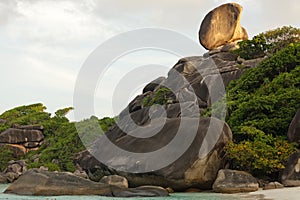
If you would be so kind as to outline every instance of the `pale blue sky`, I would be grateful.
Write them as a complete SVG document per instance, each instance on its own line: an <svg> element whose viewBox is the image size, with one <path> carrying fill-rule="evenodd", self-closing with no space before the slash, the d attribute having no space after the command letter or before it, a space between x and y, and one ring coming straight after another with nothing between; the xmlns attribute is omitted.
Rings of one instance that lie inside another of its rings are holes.
<svg viewBox="0 0 300 200"><path fill-rule="evenodd" d="M99 45L111 37L123 32L139 28L152 27L171 29L187 36L198 42L198 30L202 19L210 10L219 5L230 1L214 0L154 0L150 1L136 0L84 0L80 1L64 0L0 0L0 47L1 57L0 61L1 71L0 75L1 81L0 89L1 95L0 113L16 106L39 102L47 106L50 113L61 107L73 106L73 93L76 77L83 63L90 53ZM247 30L250 37L260 32L285 25L300 27L300 5L298 0L275 1L271 0L240 0L232 2L239 2L244 8L242 19L242 24ZM119 60L103 80L109 85L108 91L98 91L95 95L95 102L96 115L100 117L114 115L110 108L110 93L113 89L113 81L116 80L132 67L137 65L160 64L170 68L177 62L178 58L174 56L159 52L146 51L127 56ZM136 94L136 87L131 93ZM150 80L157 77L149 77ZM199 54L204 53L204 49Z"/></svg>

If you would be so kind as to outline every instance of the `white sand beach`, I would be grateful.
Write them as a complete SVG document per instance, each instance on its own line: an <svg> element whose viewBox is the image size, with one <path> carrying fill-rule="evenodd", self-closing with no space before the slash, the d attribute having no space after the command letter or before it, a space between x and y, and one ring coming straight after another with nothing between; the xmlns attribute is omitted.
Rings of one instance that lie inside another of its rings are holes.
<svg viewBox="0 0 300 200"><path fill-rule="evenodd" d="M241 194L242 199L261 200L299 200L300 198L300 187L292 187L288 188L279 189L267 190L263 190L261 189L255 192L249 193L247 195L245 194Z"/></svg>

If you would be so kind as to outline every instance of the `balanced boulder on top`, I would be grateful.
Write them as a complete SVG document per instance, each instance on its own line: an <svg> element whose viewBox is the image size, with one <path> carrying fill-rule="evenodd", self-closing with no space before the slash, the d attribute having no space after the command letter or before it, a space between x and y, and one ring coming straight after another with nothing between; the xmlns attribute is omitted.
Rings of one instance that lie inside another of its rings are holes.
<svg viewBox="0 0 300 200"><path fill-rule="evenodd" d="M248 35L246 31L240 24L241 13L243 8L239 4L233 3L228 3L220 6L211 11L207 14L202 22L199 33L199 39L202 46L207 49L211 50L223 45L229 43L239 40L248 40Z"/></svg>

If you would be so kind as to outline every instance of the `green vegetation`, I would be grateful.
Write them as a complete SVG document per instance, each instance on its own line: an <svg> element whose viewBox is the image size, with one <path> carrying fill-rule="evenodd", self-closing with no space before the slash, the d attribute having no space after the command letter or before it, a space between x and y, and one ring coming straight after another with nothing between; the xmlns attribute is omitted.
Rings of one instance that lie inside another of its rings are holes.
<svg viewBox="0 0 300 200"><path fill-rule="evenodd" d="M300 34L300 29L291 27L292 26L284 26L284 27L262 33L256 36L251 40L242 41L238 43L240 47L240 48L233 51L233 53L234 53L242 58L247 59L252 59L262 57L266 56L264 55L270 56L277 52L278 51L286 47L290 44L299 42Z"/></svg>
<svg viewBox="0 0 300 200"><path fill-rule="evenodd" d="M1 119L7 122L6 123L0 124L0 132L4 131L5 130L10 127L15 126L22 125L35 124L41 125L41 123L46 121L50 119L50 114L43 111L47 108L46 107L39 103L38 104L34 104L27 106L21 106L7 111L0 115L0 119Z"/></svg>
<svg viewBox="0 0 300 200"><path fill-rule="evenodd" d="M43 166L47 167L52 171L75 171L73 160L75 154L85 149L78 135L75 124L74 122L71 122L64 116L70 111L74 109L72 107L64 108L56 111L54 116L52 118L50 113L45 112L46 108L43 104L36 104L25 106L21 106L7 111L0 115L0 119L7 121L0 126L2 130L6 129L13 126L24 125L42 125L44 129L45 140L42 146L36 151L29 152L23 159L27 160L28 166L30 168ZM105 131L114 124L114 119L108 118L99 119L94 117L102 128ZM13 158L8 155L7 149L0 152L1 156L8 159L6 160L2 159L0 165L6 166L7 162ZM84 128L88 131L89 126Z"/></svg>
<svg viewBox="0 0 300 200"><path fill-rule="evenodd" d="M287 159L296 149L296 144L288 143L286 137L289 125L296 111L300 106L300 29L289 27L283 27L257 35L251 40L239 42L240 48L232 52L245 59L251 59L267 56L258 66L247 70L240 79L231 82L227 89L226 101L228 109L226 119L233 133L233 141L226 148L226 154L233 169L245 170L256 176L263 176L267 175L272 178L278 177L278 173L282 170ZM45 112L46 107L40 103L31 105L18 107L1 114L0 132L10 127L21 125L42 125L44 129L45 141L39 150L30 152L25 157L30 167L47 166L50 170L65 171L75 171L73 160L74 154L81 151L85 148L81 141L80 137L89 144L115 124L116 119L110 118L99 119L94 116L80 122L71 122L64 116L74 108L69 107L56 111L52 118L50 113ZM165 105L172 101L174 95L170 89L162 87L153 93L145 97L142 102L142 106ZM12 152L5 146L0 148L0 158L6 158L0 161L0 171L11 158ZM222 102L217 102L205 111L205 116L222 116L221 109ZM81 137L76 132L80 128ZM99 131L99 124L103 131Z"/></svg>
<svg viewBox="0 0 300 200"><path fill-rule="evenodd" d="M250 41L245 41L244 44L249 44L254 43L247 49L242 46L241 50L237 51L242 57L244 53L250 56L245 59L260 57L263 52L268 58L260 63L256 68L252 68L247 70L240 79L233 81L227 89L227 101L228 111L226 120L233 132L234 142L227 147L227 154L232 163L232 167L234 168L248 171L256 176L267 175L274 178L284 168L284 164L289 156L296 151L296 145L288 143L286 137L289 125L296 112L300 107L300 55L299 30L291 27L285 27L261 34ZM258 54L254 55L257 50Z"/></svg>
<svg viewBox="0 0 300 200"><path fill-rule="evenodd" d="M160 88L156 91L153 94L153 95L145 97L142 102L142 104L144 107L151 106L155 104L162 105L166 105L169 101L173 101L172 100L171 96L173 95L172 91L168 88L163 87L161 88Z"/></svg>
<svg viewBox="0 0 300 200"><path fill-rule="evenodd" d="M0 172L4 171L6 169L7 165L7 163L11 160L13 160L14 156L13 158L13 153L7 145L5 145L0 147Z"/></svg>
<svg viewBox="0 0 300 200"><path fill-rule="evenodd" d="M275 136L282 136L286 135L288 127L296 111L300 106L300 45L298 42L297 44L291 45L278 52L273 56L266 60L260 63L258 67L250 69L238 80L232 83L227 89L228 111L229 116L227 121L234 133L239 134L241 126L252 126L267 133L271 133Z"/></svg>
<svg viewBox="0 0 300 200"><path fill-rule="evenodd" d="M243 170L249 171L255 176L259 177L267 175L272 175L272 173L276 173L284 168L284 164L287 160L290 155L295 152L295 145L291 144L283 137L274 137L270 134L267 134L253 127L245 127L240 128L244 135L247 135L248 139L242 141L238 143L231 142L227 147L226 151L228 156L231 160L233 168Z"/></svg>

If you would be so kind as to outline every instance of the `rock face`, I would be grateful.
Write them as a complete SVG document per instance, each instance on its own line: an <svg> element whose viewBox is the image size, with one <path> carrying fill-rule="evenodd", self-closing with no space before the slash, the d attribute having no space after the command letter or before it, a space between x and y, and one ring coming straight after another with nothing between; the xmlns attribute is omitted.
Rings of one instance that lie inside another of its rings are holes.
<svg viewBox="0 0 300 200"><path fill-rule="evenodd" d="M242 7L238 4L234 3L227 3L229 4L224 4L218 7L211 11L207 14L202 22L199 33L199 38L200 42L206 49L211 50L223 45L229 43L239 40L248 40L248 35L246 31L240 24L241 15L242 11Z"/></svg>
<svg viewBox="0 0 300 200"><path fill-rule="evenodd" d="M224 170L220 170L217 178L213 185L213 189L215 192L222 193L232 193L251 192L256 191L259 189L259 185L257 181L251 174L242 171L230 170L226 169Z"/></svg>
<svg viewBox="0 0 300 200"><path fill-rule="evenodd" d="M288 160L284 170L281 177L281 182L282 182L284 186L292 187L296 186L300 186L300 152L297 152L290 156L290 157Z"/></svg>
<svg viewBox="0 0 300 200"><path fill-rule="evenodd" d="M30 130L15 128L10 128L0 134L0 139L1 143L17 144L31 142L39 142L43 140L44 138L44 137L41 131L37 130Z"/></svg>
<svg viewBox="0 0 300 200"><path fill-rule="evenodd" d="M156 186L140 186L142 187L123 189L117 189L113 190L113 196L118 197L153 197L164 196L168 196L168 193L164 188Z"/></svg>
<svg viewBox="0 0 300 200"><path fill-rule="evenodd" d="M35 150L41 145L44 139L43 131L43 127L41 126L35 126L31 125L29 126L21 126L10 128L1 133L0 134L0 146L7 145L8 145L13 152L15 157L17 158L21 156L24 156L28 151Z"/></svg>
<svg viewBox="0 0 300 200"><path fill-rule="evenodd" d="M7 179L5 175L2 173L0 173L0 184L6 184L7 183Z"/></svg>
<svg viewBox="0 0 300 200"><path fill-rule="evenodd" d="M16 161L13 160L9 162L7 167L0 175L3 183L11 183L20 177L23 173L27 171L27 166L24 160L20 160Z"/></svg>
<svg viewBox="0 0 300 200"><path fill-rule="evenodd" d="M222 153L225 145L231 140L232 136L231 132L227 124L215 118L204 118L199 121L192 119L186 119L188 122L186 126L181 128L188 131L186 133L187 135L192 126L197 126L194 124L199 123L199 127L195 138L185 153L177 160L166 167L153 172L143 173L131 173L119 171L116 171L107 167L85 152L78 155L76 160L82 168L88 171L88 174L94 176L98 174L100 176L106 174L117 174L127 178L131 187L136 187L144 185L158 185L164 187L170 187L178 191L182 191L188 188L194 187L206 189L210 189L216 177L218 170L222 167L223 157ZM156 135L150 138L144 139L135 138L122 132L118 127L115 127L105 134L110 137L111 141L115 142L117 146L124 148L130 151L138 152L149 151L152 149L158 149L169 142L176 134L180 123L180 119L171 119L166 122L165 127ZM222 132L218 138L214 138L217 140L214 146L205 157L199 157L199 152L207 132L209 125L210 125L217 130L220 128ZM140 165L132 162L128 156L117 155L110 160L126 167L130 166L132 170L144 168L148 168L148 165ZM161 120L160 117L152 122L154 126L158 125ZM176 146L170 152L175 151L180 147ZM106 147L102 146L102 151L107 151ZM130 134L136 134L135 129ZM145 155L145 160L148 160ZM150 165L154 163L147 163Z"/></svg>
<svg viewBox="0 0 300 200"><path fill-rule="evenodd" d="M224 50L210 52L203 56L198 56L183 58L179 60L169 72L166 78L161 77L153 81L144 88L144 93L133 99L129 104L119 115L119 119L118 124L122 126L122 130L117 126L112 127L106 134L110 141L122 149L132 152L150 152L160 149L168 144L176 135L177 131L182 119L186 119L187 123L182 129L187 131L183 134L189 135L192 129L198 126L197 133L195 139L191 145L179 159L173 163L161 169L146 173L129 173L124 170L118 170L105 164L100 162L86 151L81 153L76 156L75 160L88 175L91 180L98 181L104 176L115 175L119 175L127 178L130 187L135 187L146 185L158 185L164 187L170 187L177 191L184 191L189 188L210 189L217 175L218 170L222 168L224 155L223 148L232 139L230 128L220 120L213 118L202 118L199 123L199 117L207 107L211 105L213 95L216 101L223 97L222 93L213 94L210 92L222 86L226 87L231 81L239 78L247 68L255 67L263 59L247 60L240 60L233 54ZM203 139L206 135L210 122L213 123L216 129L222 126L221 133L218 138L213 138L213 135L217 135L218 131L211 133L212 138L216 143L206 156L201 158L198 156L200 148L203 144ZM147 106L143 105L143 100L148 97L152 98L158 90L164 87L172 88L173 92L165 95L168 100L166 104L161 106ZM148 166L141 166L134 163L130 160L129 156L119 156L110 158L111 166L118 165L119 168L126 167L130 167L133 171L139 167L144 168ZM165 120L163 128L154 135L148 138L133 137L146 135L153 129L158 130ZM102 151L112 152L109 148L106 149L105 144L96 143ZM175 147L172 151L177 152L179 147ZM161 160L167 160L163 156ZM143 158L146 162L147 157Z"/></svg>
<svg viewBox="0 0 300 200"><path fill-rule="evenodd" d="M28 195L44 196L67 195L91 195L112 196L116 196L121 197L125 196L130 197L143 196L147 197L156 196L168 196L167 191L162 188L155 187L149 188L135 188L131 189L121 188L113 186L107 184L97 183L78 177L70 173L64 172L52 172L44 171L36 169L31 169L25 173L16 181L6 189L5 193L9 194Z"/></svg>
<svg viewBox="0 0 300 200"><path fill-rule="evenodd" d="M126 178L121 176L116 175L112 175L110 176L105 176L102 178L101 178L100 182L106 184L117 186L123 188L128 188L128 182Z"/></svg>
<svg viewBox="0 0 300 200"><path fill-rule="evenodd" d="M271 182L269 183L263 187L264 190L275 189L280 189L285 187L280 183L278 182Z"/></svg>
<svg viewBox="0 0 300 200"><path fill-rule="evenodd" d="M290 142L295 142L299 144L300 144L300 108L296 113L289 127L288 134L289 143Z"/></svg>

